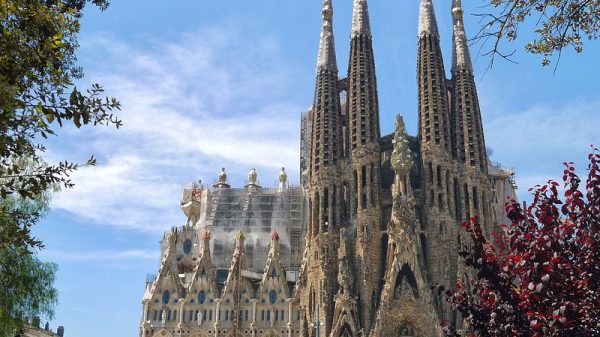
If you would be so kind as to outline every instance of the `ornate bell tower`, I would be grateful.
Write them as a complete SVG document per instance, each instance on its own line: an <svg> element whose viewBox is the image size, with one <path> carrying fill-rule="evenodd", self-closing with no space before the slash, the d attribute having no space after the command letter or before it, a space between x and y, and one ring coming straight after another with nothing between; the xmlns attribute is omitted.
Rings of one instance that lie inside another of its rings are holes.
<svg viewBox="0 0 600 337"><path fill-rule="evenodd" d="M333 299L337 288L337 248L339 241L337 233L341 219L341 201L342 191L341 184L340 163L342 156L341 111L338 84L338 74L333 31L333 9L331 0L324 0L322 11L322 26L317 66L315 97L310 116L311 120L308 201L308 227L306 235L305 263L303 273L303 286L300 304L305 312L305 326L309 326L308 322L323 322L318 327L321 336L327 336L331 330L334 311ZM304 333L311 336L317 331L310 329Z"/></svg>
<svg viewBox="0 0 600 337"><path fill-rule="evenodd" d="M355 0L354 2L348 71L349 138L352 176L352 223L356 227L355 252L355 283L359 298L359 316L363 331L368 334L372 328L382 275L380 238L381 224L381 167L379 111L376 73L367 0Z"/></svg>

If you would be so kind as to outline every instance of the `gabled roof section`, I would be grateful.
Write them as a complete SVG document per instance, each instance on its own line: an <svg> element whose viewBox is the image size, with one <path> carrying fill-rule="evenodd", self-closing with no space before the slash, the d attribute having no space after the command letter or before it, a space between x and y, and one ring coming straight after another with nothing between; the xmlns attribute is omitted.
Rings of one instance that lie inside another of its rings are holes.
<svg viewBox="0 0 600 337"><path fill-rule="evenodd" d="M219 296L216 280L215 269L212 260L210 250L210 235L208 232L204 232L201 237L202 241L200 256L193 273L192 281L189 288L191 294L195 290L203 290L208 293L212 293L215 297Z"/></svg>
<svg viewBox="0 0 600 337"><path fill-rule="evenodd" d="M247 258L245 254L245 236L241 230L236 236L236 240L233 257L227 278L223 290L222 298L235 292L242 294L248 294L248 296L252 296L252 288L248 279L242 276L242 272L247 271L248 262L247 264Z"/></svg>
<svg viewBox="0 0 600 337"><path fill-rule="evenodd" d="M163 240L166 244L166 248L162 257L158 275L156 280L160 280L160 284L157 282L154 283L150 291L154 296L158 295L155 292L157 288L163 288L164 284L170 287L175 287L178 297L176 298L183 298L185 295L185 289L178 275L177 269L176 242L177 232L173 230L165 234ZM173 290L171 289L160 289L163 290Z"/></svg>
<svg viewBox="0 0 600 337"><path fill-rule="evenodd" d="M287 286L286 273L280 261L280 241L279 235L276 231L271 234L271 242L267 262L259 288L259 294L263 294L275 290L279 295L284 294L285 298L289 298L289 289Z"/></svg>

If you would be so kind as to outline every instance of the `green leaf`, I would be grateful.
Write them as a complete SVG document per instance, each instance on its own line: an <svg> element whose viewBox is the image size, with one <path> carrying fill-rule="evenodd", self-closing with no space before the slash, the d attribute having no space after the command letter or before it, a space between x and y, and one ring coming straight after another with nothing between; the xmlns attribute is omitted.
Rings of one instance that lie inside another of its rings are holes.
<svg viewBox="0 0 600 337"><path fill-rule="evenodd" d="M81 123L80 118L81 120L81 115L78 110L73 113L73 120L76 127L79 128L81 127Z"/></svg>

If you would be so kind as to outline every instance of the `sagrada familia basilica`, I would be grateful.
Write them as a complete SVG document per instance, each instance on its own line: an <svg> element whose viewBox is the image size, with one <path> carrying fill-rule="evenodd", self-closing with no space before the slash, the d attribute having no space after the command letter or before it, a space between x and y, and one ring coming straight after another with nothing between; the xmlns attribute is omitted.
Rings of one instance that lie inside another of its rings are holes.
<svg viewBox="0 0 600 337"><path fill-rule="evenodd" d="M419 21L417 74L419 129L417 137L407 136L401 116L396 119L396 132L381 137L376 73L367 0L354 0L348 72L346 78L338 73L333 30L332 0L323 0L321 40L318 55L315 96L311 109L302 116L301 153L301 186L290 185L284 168L279 175L279 185L273 188L261 187L256 170L252 169L244 187L231 187L224 168L212 186L196 183L183 187L181 204L188 221L164 235L159 273L148 278L142 304L141 337L422 337L443 336L439 321L458 321L441 296L431 290L431 284L455 285L457 278L465 277L457 251L465 240L458 223L475 216L489 233L495 225L504 221L503 204L507 197L514 197L513 171L489 160L484 139L481 114L463 20L461 0L453 0L453 49L451 78L447 79L432 0L421 0Z"/></svg>

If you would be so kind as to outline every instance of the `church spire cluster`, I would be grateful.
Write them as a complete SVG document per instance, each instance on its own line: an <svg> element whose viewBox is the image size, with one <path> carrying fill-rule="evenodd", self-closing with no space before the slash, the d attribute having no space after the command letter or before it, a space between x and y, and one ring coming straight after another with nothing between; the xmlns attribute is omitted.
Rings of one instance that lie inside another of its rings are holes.
<svg viewBox="0 0 600 337"><path fill-rule="evenodd" d="M452 58L451 79L446 73L433 0L420 0L417 39L418 133L416 137L406 134L403 121L399 116L395 134L382 136L373 33L368 0L353 0L347 73L340 76L336 56L333 0L322 0L320 34L312 105L302 116L301 156L302 186L292 185L284 168L280 170L277 188L261 188L256 170L252 169L245 184L236 189L223 169L210 189L196 183L184 186L181 206L189 219L181 229L175 228L164 237L159 275L146 284L140 337L206 336L211 337L384 337L410 336L437 337L444 335L439 323L455 319L442 297L431 291L430 284L455 285L459 272L458 248L462 239L458 224L472 216L493 227L497 215L504 216L502 201L515 193L505 190L513 178L489 169L476 86L463 18L462 0L452 0Z"/></svg>

